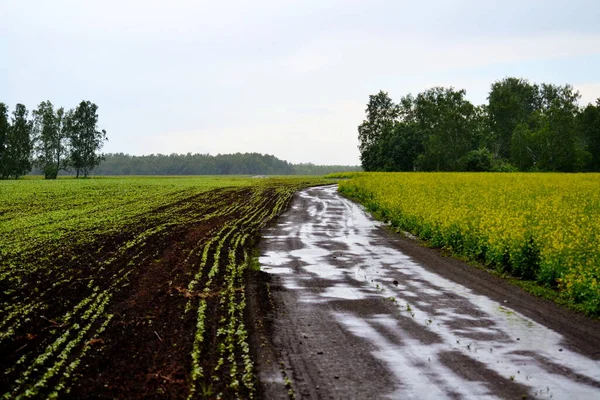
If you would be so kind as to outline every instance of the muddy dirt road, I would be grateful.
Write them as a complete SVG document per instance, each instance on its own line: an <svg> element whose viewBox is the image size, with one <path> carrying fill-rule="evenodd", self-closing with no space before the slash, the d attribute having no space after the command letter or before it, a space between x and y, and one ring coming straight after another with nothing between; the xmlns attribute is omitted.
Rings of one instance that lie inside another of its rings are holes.
<svg viewBox="0 0 600 400"><path fill-rule="evenodd" d="M260 262L265 272L268 302L274 307L271 311L258 311L262 342L257 355L259 372L264 398L279 398L350 399L385 398L403 399L476 398L519 398L591 399L600 397L600 324L524 293L486 272L446 257L438 251L421 247L416 241L391 232L367 215L360 206L338 195L334 186L306 189L295 196L291 208L263 233Z"/></svg>

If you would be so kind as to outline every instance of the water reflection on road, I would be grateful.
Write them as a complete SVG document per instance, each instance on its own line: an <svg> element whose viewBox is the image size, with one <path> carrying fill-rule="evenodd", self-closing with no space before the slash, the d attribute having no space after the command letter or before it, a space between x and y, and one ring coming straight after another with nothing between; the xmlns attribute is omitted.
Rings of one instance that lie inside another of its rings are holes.
<svg viewBox="0 0 600 400"><path fill-rule="evenodd" d="M395 307L375 307L355 314L352 306L331 308L328 312L332 321L371 345L371 354L385 364L397 381L396 387L391 388L388 395L393 398L496 397L498 382L524 386L529 395L538 398L600 398L600 363L562 347L563 336L510 309L510 305L499 303L429 271L389 244L381 233L381 223L374 221L361 207L337 194L335 186L305 189L292 206L294 214L303 213L310 217L301 222L281 216L277 229L266 230L265 237L269 243L259 260L265 271L279 276L287 289L297 291L300 301L325 306L332 302L365 302L371 299L384 299ZM321 283L315 289L314 280Z"/></svg>

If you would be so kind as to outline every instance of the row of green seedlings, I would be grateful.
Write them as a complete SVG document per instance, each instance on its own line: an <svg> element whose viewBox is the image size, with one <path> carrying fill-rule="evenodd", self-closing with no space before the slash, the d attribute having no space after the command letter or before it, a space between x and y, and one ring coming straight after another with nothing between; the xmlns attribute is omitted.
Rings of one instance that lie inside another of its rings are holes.
<svg viewBox="0 0 600 400"><path fill-rule="evenodd" d="M22 325L30 320L35 314L39 314L50 307L47 301L54 302L56 300L52 293L56 292L60 285L70 285L73 281L77 279L77 274L67 269L55 267L51 272L52 278L52 282L47 288L40 291L33 287L24 287L23 291L30 294L22 300L13 302L10 308L11 312L3 318L0 324L0 345L4 341L14 336ZM138 252L142 251L145 245L145 241L152 235L160 234L165 230L165 226L159 226L144 232L119 248L119 251L102 262L96 271L99 275L111 265L118 260L128 251L137 246ZM87 286L90 288L93 284L94 280L90 280ZM46 283L42 281L34 283L41 286Z"/></svg>
<svg viewBox="0 0 600 400"><path fill-rule="evenodd" d="M115 289L120 289L125 286L125 282L135 266L155 255L147 255L141 262L139 259L150 236L159 235L168 228L168 223L152 227L121 246L117 252L103 262L96 271L100 277L103 271L134 247L137 251L126 266L113 274L108 280L109 289L101 291L102 284L94 286L94 278L87 281L87 289L92 291L70 310L54 321L46 318L53 325L44 329L50 336L35 348L25 352L11 367L3 371L4 376L14 374L15 378L8 392L4 393L3 398L25 398L38 396L44 389L51 390L50 395L68 389L71 382L72 374L90 348L90 343L103 332L112 317L108 315L99 327L95 323L106 307ZM50 271L53 279L44 290L38 288L47 282L32 282L29 289L20 284L20 292L28 295L21 299L7 299L7 307L2 307L4 316L0 321L0 344L5 343L17 334L22 325L26 325L50 307L47 301L56 301L54 294L60 285L69 284L77 278L77 274L64 268L54 268ZM1 275L3 279L15 278L16 283L20 283L22 274L37 267L33 265L9 269L7 273ZM59 382L53 387L47 388L53 378ZM82 342L91 335L91 340ZM49 343L44 350L44 343ZM74 359L67 365L70 359Z"/></svg>
<svg viewBox="0 0 600 400"><path fill-rule="evenodd" d="M226 361L230 368L230 381L228 386L235 392L239 392L241 383L246 389L251 399L254 395L255 391L254 383L253 364L250 358L250 350L247 340L248 334L243 321L246 303L243 282L243 274L247 264L247 255L244 251L244 260L241 264L237 262L238 251L243 245L248 236L247 234L242 236L237 235L229 251L229 262L225 270L225 287L221 292L219 304L219 308L226 310L226 314L219 320L220 327L217 332L219 359L214 369L212 378L213 382L219 379L218 373ZM236 359L236 349L240 354L243 367L243 371L238 371L238 363Z"/></svg>
<svg viewBox="0 0 600 400"><path fill-rule="evenodd" d="M212 289L212 282L219 269L219 260L221 256L221 252L226 242L236 229L239 222L243 223L248 217L239 221L231 220L227 221L219 232L213 236L213 238L205 244L201 261L198 271L188 286L188 290L191 294L202 277L204 271L209 262L208 257L211 250L214 246L214 253L212 259L212 265L208 273L202 296L198 306L197 327L192 352L192 368L190 378L189 398L193 398L198 389L199 382L204 376L204 371L201 365L201 360L202 346L204 342L205 323L205 314L207 306L206 298L210 293ZM256 190L248 201L243 203L237 203L235 209L240 214L247 213L252 208L256 195ZM192 308L191 299L186 306L186 312ZM204 388L204 395L207 395L211 392L211 388Z"/></svg>
<svg viewBox="0 0 600 400"><path fill-rule="evenodd" d="M145 244L146 239L151 235L157 234L165 229L165 226L159 226L145 232L123 246L119 253L122 254L126 251L135 246L140 246L140 251L138 255ZM67 325L73 316L85 306L92 301L97 294L99 287L96 287L91 296L83 300L69 313L61 318L62 326ZM45 353L34 361L35 368L48 359L50 355L65 341L69 334L66 334L59 337L55 343L49 347ZM64 358L58 365L51 367L45 376L47 378L37 383L33 386L38 389L44 386L48 377L52 377L64 362ZM20 378L26 377L26 380L20 379L16 382L18 385L13 391L18 391L20 387L26 384L28 377L31 373L26 371ZM8 321L20 316L16 321L22 321L27 319L23 318L23 312L14 312L9 315ZM25 354L10 371L6 371L7 374L13 372L14 368L24 364L29 355ZM34 311L36 307L30 306L44 303L29 303L30 307L25 307L25 314ZM7 338L18 328L18 324L9 328L8 333L4 332ZM105 261L105 265L113 262L120 257L116 255ZM123 270L117 272L114 276L127 277L130 271L123 275ZM68 348L72 349L78 341L70 342ZM59 282L63 281L59 279L47 290L51 290ZM71 370L78 364L79 360L76 360L70 367ZM137 258L136 255L129 265L132 266ZM89 282L88 288L92 288L93 280ZM70 372L67 370L64 375L68 377ZM7 320L3 320L3 324L6 324ZM237 208L232 205L232 209ZM83 352L87 351L87 346ZM31 394L31 389L27 393ZM62 354L68 354L70 351ZM41 307L36 310L40 311ZM85 336L84 332L81 337Z"/></svg>
<svg viewBox="0 0 600 400"><path fill-rule="evenodd" d="M236 394L240 388L240 374L242 383L251 398L255 394L253 367L250 357L247 339L248 334L243 322L246 303L245 296L245 288L243 282L243 275L248 263L248 256L243 247L250 234L245 232L255 232L269 217L276 209L270 210L266 205L269 200L265 199L264 204L259 205L254 213L245 221L240 230L235 232L230 242L227 267L225 273L225 284L220 297L219 307L221 311L218 315L224 315L219 322L220 327L217 332L217 337L220 338L218 346L219 359L213 373L212 380L217 382L219 370L227 363L230 368L230 380L229 386ZM236 357L236 349L244 367L242 373L238 372ZM235 262L240 252L244 257L241 263Z"/></svg>
<svg viewBox="0 0 600 400"><path fill-rule="evenodd" d="M26 368L15 381L10 391L4 394L3 398L14 398L19 399L39 397L43 391L50 393L45 396L53 398L63 392L68 393L74 381L73 373L94 342L105 329L112 318L110 314L104 315L104 321L99 325L95 322L100 320L114 293L126 286L129 275L134 271L136 266L142 264L147 260L154 258L158 255L157 251L144 254L147 239L153 235L159 235L166 230L167 225L159 225L145 231L121 247L118 253L104 261L98 272L106 268L123 256L125 252L135 247L136 252L126 265L111 275L109 279L110 285L106 290L101 291L99 286L94 286L94 279L90 280L87 286L93 292L89 296L80 301L74 308L59 319L60 323L59 327L70 327L49 344L42 354L37 356L29 353L24 354L5 374L11 374L21 367ZM58 376L53 387L48 388L49 381ZM18 323L11 328L13 332L18 327ZM56 333L60 333L59 329L55 329Z"/></svg>
<svg viewBox="0 0 600 400"><path fill-rule="evenodd" d="M90 196L89 192L78 190L57 193L50 203L46 201L41 204L51 204L53 207L41 208L37 205L28 208L19 203L19 218L14 218L5 222L0 232L0 240L7 255L14 254L20 254L26 251L44 247L47 243L70 240L73 232L81 233L82 227L87 231L92 231L99 228L102 232L111 229L117 231L130 222L139 220L145 214L153 210L158 209L166 204L175 204L182 200L203 192L203 190L188 189L175 192L168 186L158 186L153 188L153 196L147 196L135 190L127 190L125 195L119 191L117 196L112 196L110 191L100 188L98 193ZM11 230L11 225L17 226ZM212 195L211 191L205 192Z"/></svg>
<svg viewBox="0 0 600 400"><path fill-rule="evenodd" d="M224 275L224 287L220 293L219 309L221 317L217 331L219 359L211 376L211 382L219 382L219 373L227 361L230 379L228 387L239 396L241 387L245 387L246 395L251 398L255 395L253 364L250 357L250 348L248 342L248 333L243 322L246 304L243 274L249 263L248 254L244 247L248 238L253 237L261 226L280 212L293 192L293 188L286 187L278 191L276 204L270 210L267 206L271 199L265 197L261 190L248 204L255 209L244 218L234 223L226 224L214 238L205 245L199 273L204 269L212 245L216 243L213 259L213 264L207 276L204 292L207 296L212 290L212 280L219 270L219 261L224 245L229 242L228 261ZM197 320L197 327L192 354L191 384L188 398L195 397L200 379L204 377L204 372L200 364L205 328L205 316L207 305L206 296L199 301ZM213 396L212 388L203 387L203 396ZM243 254L242 262L237 261L239 253ZM242 371L238 371L238 365L243 365ZM193 282L198 282L198 275ZM215 397L222 396L222 392Z"/></svg>
<svg viewBox="0 0 600 400"><path fill-rule="evenodd" d="M105 234L111 232L121 232L123 224L136 225L140 219L146 217L138 212L128 217L122 214L116 216L117 221L108 221L102 220L95 223L93 230L77 231L59 241L48 238L44 239L40 238L31 239L31 235L40 226L28 226L23 237L16 235L9 237L2 236L3 246L3 261L0 265L0 281L6 282L14 279L17 285L22 278L30 273L36 272L41 268L45 268L49 271L55 269L51 263L43 264L20 263L16 261L10 263L11 259L18 260L30 252L26 249L31 248L35 257L40 261L40 255L34 252L41 248L45 249L42 257L49 260L59 258L64 250L64 243L74 244L79 243L84 245L93 240L97 234ZM179 207L165 207L181 197L173 196L156 205L160 211L154 218L163 221L175 221L181 214ZM203 205L210 207L218 194L207 191ZM16 241L18 245L28 246L25 248L21 248L14 252L6 250L8 240ZM89 218L98 214L85 209L85 215ZM61 231L61 227L56 224L51 224L54 229ZM66 220L58 219L59 224L67 224ZM74 219L73 215L69 215L68 219ZM98 210L106 209L106 205ZM194 204L194 210L198 205ZM114 209L112 203L110 208Z"/></svg>
<svg viewBox="0 0 600 400"><path fill-rule="evenodd" d="M254 204L260 197L261 192L255 189L251 197L244 202L238 202L227 207L221 212L220 216L227 217L245 213L246 217L240 220L227 220L222 227L202 248L202 258L198 270L188 285L188 292L193 294L202 277L205 267L209 262L209 253L216 245L216 249L212 259L214 265L209 272L207 281L205 284L204 292L209 292L212 280L218 271L218 261L220 254L222 248L229 237L236 230L238 225L243 224L248 220L253 217L252 210L257 207ZM185 310L186 313L192 309L192 300L188 299Z"/></svg>
<svg viewBox="0 0 600 400"><path fill-rule="evenodd" d="M221 229L217 233L212 235L211 239L202 247L202 255L199 267L194 276L187 286L188 293L194 293L194 292L202 277L204 269L208 262L209 252L214 245L221 240L224 233L231 229L231 222L227 221ZM243 204L237 202L231 204L220 211L215 212L215 216L228 217L238 212ZM186 314L192 309L192 300L188 299L185 309ZM193 255L193 251L187 256L185 262ZM202 241L203 237L199 240Z"/></svg>
<svg viewBox="0 0 600 400"><path fill-rule="evenodd" d="M91 334L92 340L96 338L102 333L113 316L104 312L112 296L113 286L101 292L96 286L91 296L83 300L71 311L62 318L62 324L70 326L50 344L46 347L45 351L32 360L28 359L30 355L26 354L20 358L14 366L5 373L11 373L14 369L23 365L27 368L19 375L10 391L3 395L4 399L14 398L19 399L39 397L46 388L50 380L56 376L61 375L60 379L52 389L49 398L57 397L61 390L66 389L72 374L79 364L82 358L90 348L90 341L84 341ZM121 278L116 280L114 284L118 284L130 274L126 272ZM75 357L72 356L78 348L80 353ZM103 321L99 326L96 322L103 319ZM97 326L94 332L92 326Z"/></svg>
<svg viewBox="0 0 600 400"><path fill-rule="evenodd" d="M37 271L37 265L33 265L11 268L0 275L0 281L6 281L16 294L27 294L25 298L19 299L10 296L11 291L5 290L6 300L3 304L0 325L0 343L14 336L20 327L34 315L39 314L48 308L48 304L44 299L54 302L55 298L52 294L62 285L71 285L73 281L77 279L77 274L64 268L57 268L51 265L45 269L52 274L52 284L40 291L38 287L46 282L31 282L30 286L35 285L39 286L28 288L26 284L21 284L23 277L28 272ZM113 263L121 258L128 251L132 248L138 246L144 247L148 238L165 232L174 222L166 222L146 230L127 242L119 248L118 252L114 254L103 262L98 269L99 274ZM178 209L173 209L164 213L160 218L165 221L173 221L178 215ZM209 214L200 214L201 216L196 222L207 220L214 217L215 213ZM212 197L207 200L207 205L212 204L214 199ZM60 252L61 246L54 246Z"/></svg>

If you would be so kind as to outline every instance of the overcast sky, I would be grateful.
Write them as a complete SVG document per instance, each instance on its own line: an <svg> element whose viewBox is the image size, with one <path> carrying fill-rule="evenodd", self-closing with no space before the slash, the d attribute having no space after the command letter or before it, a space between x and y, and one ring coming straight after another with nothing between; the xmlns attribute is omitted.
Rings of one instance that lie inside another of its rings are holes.
<svg viewBox="0 0 600 400"><path fill-rule="evenodd" d="M369 95L385 89L397 101L404 95L440 85L466 89L468 98L476 104L484 103L491 83L507 76L523 77L532 81L574 85L582 95L582 103L592 102L600 96L600 1L530 0L479 1L323 0L288 1L116 0L89 1L79 0L0 0L0 100L13 108L18 101L32 108L45 99L69 109L85 98L99 105L99 127L107 130L109 140L103 151L135 154L199 152L203 153L262 152L293 162L312 162L322 164L358 164L357 127L362 120Z"/></svg>

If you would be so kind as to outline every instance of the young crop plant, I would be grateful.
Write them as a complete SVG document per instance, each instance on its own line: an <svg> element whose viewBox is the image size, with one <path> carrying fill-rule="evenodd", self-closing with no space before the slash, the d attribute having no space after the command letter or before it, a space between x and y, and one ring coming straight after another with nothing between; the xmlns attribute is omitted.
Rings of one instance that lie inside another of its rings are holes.
<svg viewBox="0 0 600 400"><path fill-rule="evenodd" d="M96 178L85 180L30 180L1 182L0 191L0 355L0 399L27 398L143 397L150 392L176 398L252 398L256 396L256 380L246 324L247 310L245 278L260 229L286 207L297 189L323 181L306 178L267 179L208 177Z"/></svg>

